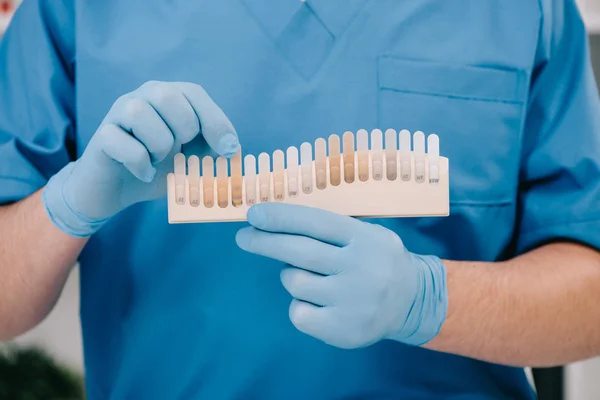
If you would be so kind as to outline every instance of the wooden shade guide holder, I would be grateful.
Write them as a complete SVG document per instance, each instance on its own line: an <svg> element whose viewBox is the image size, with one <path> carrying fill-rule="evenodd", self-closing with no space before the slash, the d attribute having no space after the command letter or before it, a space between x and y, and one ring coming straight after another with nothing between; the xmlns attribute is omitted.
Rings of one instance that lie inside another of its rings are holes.
<svg viewBox="0 0 600 400"><path fill-rule="evenodd" d="M241 151L229 159L220 157L215 160L208 155L200 160L196 155L186 159L183 154L176 154L174 172L167 175L169 223L229 222L245 221L247 212L252 205L265 202L280 202L319 208L354 217L420 217L449 215L449 163L447 158L439 156L439 137L433 133L426 138L423 132L396 131L390 128L384 132L375 128L370 134L365 130L360 130L355 134L351 132L317 139L314 144L306 142L297 147L290 147L285 151L277 150L272 154L246 155L243 159Z"/></svg>

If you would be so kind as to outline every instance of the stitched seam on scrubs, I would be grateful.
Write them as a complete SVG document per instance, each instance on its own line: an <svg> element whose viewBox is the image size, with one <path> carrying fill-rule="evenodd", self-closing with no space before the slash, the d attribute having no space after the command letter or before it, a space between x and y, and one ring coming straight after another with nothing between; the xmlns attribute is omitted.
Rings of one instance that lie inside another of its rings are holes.
<svg viewBox="0 0 600 400"><path fill-rule="evenodd" d="M310 3L310 0L307 0L305 3L310 9L318 18L323 24L326 28L331 34L334 39L339 37L341 38L347 30L351 27L354 22L359 16L364 9L368 4L370 0L363 0L359 6L355 10L352 15L348 20L343 23L343 27L341 29L337 34L331 30L326 21L322 19L318 12L314 9Z"/></svg>
<svg viewBox="0 0 600 400"><path fill-rule="evenodd" d="M329 34L335 42L336 36L329 28L324 22L321 18L319 14L315 12L315 11L312 7L308 2L303 2L304 6L307 7L317 20L324 28Z"/></svg>
<svg viewBox="0 0 600 400"><path fill-rule="evenodd" d="M381 88L383 90L387 90L395 92L413 94L417 94L429 96L446 98L453 99L472 101L476 101L494 103L508 104L515 105L521 105L525 104L525 101L515 100L507 100L497 99L478 97L472 97L459 95L455 95L435 93L423 91L418 91L402 89L387 87L389 86L382 85Z"/></svg>
<svg viewBox="0 0 600 400"><path fill-rule="evenodd" d="M560 227L562 226L567 227L577 225L583 225L587 224L600 223L600 216L592 218L573 221L564 221L556 222L549 224L547 224L542 227L530 230L525 230L521 233L523 236L543 232L553 228Z"/></svg>

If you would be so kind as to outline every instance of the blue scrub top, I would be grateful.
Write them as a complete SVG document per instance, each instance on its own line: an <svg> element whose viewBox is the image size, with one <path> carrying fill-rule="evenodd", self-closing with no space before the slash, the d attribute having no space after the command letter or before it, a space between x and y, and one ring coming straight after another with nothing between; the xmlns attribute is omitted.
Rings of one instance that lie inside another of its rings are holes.
<svg viewBox="0 0 600 400"><path fill-rule="evenodd" d="M600 107L589 60L585 30L573 0L429 0L411 1L377 0L230 0L187 2L155 1L25 0L0 47L0 202L16 201L42 187L48 178L81 153L114 100L149 80L188 81L203 85L236 125L245 153L269 152L348 130L386 128L419 130L440 135L442 154L451 160L451 217L380 220L382 224L397 232L410 250L456 260L501 261L549 241L565 239L600 247ZM288 318L289 297L279 282L280 263L244 253L235 246L234 234L244 223L168 226L165 199L133 206L115 218L92 239L81 256L81 308L88 396L92 399L437 399L530 399L534 397L522 370L384 341L364 349L348 351L330 347L295 330Z"/></svg>

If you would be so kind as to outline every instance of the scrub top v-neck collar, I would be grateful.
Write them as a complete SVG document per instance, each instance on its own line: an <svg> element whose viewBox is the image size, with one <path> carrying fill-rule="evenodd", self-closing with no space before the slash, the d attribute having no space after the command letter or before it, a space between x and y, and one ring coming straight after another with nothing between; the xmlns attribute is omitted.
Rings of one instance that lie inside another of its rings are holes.
<svg viewBox="0 0 600 400"><path fill-rule="evenodd" d="M275 5L259 0L240 0L247 8L250 14L262 28L264 32L288 61L298 74L306 80L310 80L319 70L331 53L335 45L336 39L340 37L353 19L368 0L282 0Z"/></svg>

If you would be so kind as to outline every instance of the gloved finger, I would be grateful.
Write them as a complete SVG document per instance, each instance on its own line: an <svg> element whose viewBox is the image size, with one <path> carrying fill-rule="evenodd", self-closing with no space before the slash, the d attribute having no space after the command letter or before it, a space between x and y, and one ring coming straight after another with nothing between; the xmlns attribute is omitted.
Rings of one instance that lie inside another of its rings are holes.
<svg viewBox="0 0 600 400"><path fill-rule="evenodd" d="M137 178L145 182L151 182L156 173L156 169L152 166L149 153L145 147L137 140L118 126L111 124L106 124L101 127L92 140L98 141L99 146L105 156L122 164Z"/></svg>
<svg viewBox="0 0 600 400"><path fill-rule="evenodd" d="M110 116L109 123L117 124L137 138L147 149L153 162L160 162L167 156L173 147L174 143L174 138L169 128L151 105L147 101L134 97L125 97L118 100L115 104L113 112L109 113Z"/></svg>
<svg viewBox="0 0 600 400"><path fill-rule="evenodd" d="M331 290L329 282L325 276L319 275L302 269L294 268L286 268L281 271L280 276L281 281L285 289L296 299L314 304L320 306L325 306L330 304L329 294Z"/></svg>
<svg viewBox="0 0 600 400"><path fill-rule="evenodd" d="M215 150L220 155L230 157L237 153L240 147L238 137L233 125L219 106L217 106L202 87L195 84L183 82L174 83L175 87L179 88L195 112L200 122L200 129L202 134L211 148Z"/></svg>
<svg viewBox="0 0 600 400"><path fill-rule="evenodd" d="M293 299L289 308L289 318L292 323L299 331L316 338L322 340L323 331L326 324L329 313L327 307L320 307L310 303L295 299Z"/></svg>
<svg viewBox="0 0 600 400"><path fill-rule="evenodd" d="M281 234L266 232L250 227L238 230L236 237L236 242L241 249L251 253L277 260L287 264L323 275L330 275L339 272L334 260L336 253L340 249L319 241L306 237L294 235Z"/></svg>
<svg viewBox="0 0 600 400"><path fill-rule="evenodd" d="M200 123L194 110L186 98L179 89L169 83L152 81L144 84L139 89L135 91L134 95L148 102L156 111L164 121L172 133L176 141L180 144L188 143L200 133Z"/></svg>
<svg viewBox="0 0 600 400"><path fill-rule="evenodd" d="M346 246L363 230L367 229L368 225L359 220L320 209L284 203L271 202L258 204L250 208L247 214L248 222L253 226L264 231L284 233L307 236L318 240L338 246Z"/></svg>
<svg viewBox="0 0 600 400"><path fill-rule="evenodd" d="M327 344L346 349L354 349L362 347L370 343L364 340L363 332L357 331L345 323L340 323L337 313L336 306L326 307L319 307L312 304L294 299L290 304L289 313L289 317L294 326L300 331L308 335L318 339Z"/></svg>

